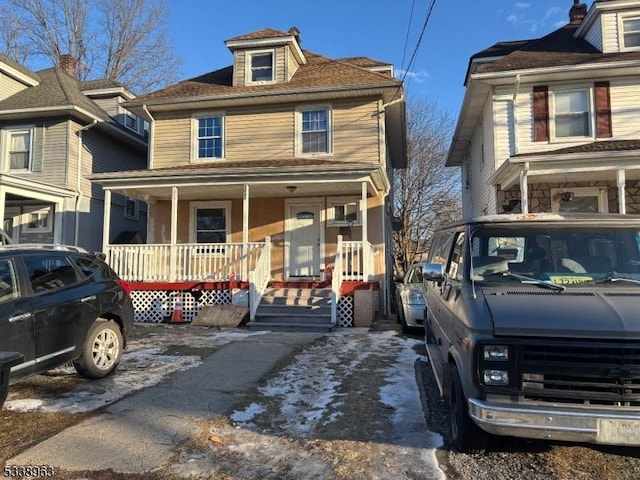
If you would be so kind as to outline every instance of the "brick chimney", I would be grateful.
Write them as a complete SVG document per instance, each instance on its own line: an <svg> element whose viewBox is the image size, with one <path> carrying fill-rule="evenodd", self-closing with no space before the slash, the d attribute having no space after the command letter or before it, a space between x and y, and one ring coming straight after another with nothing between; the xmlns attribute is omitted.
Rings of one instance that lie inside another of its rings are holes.
<svg viewBox="0 0 640 480"><path fill-rule="evenodd" d="M72 55L68 54L61 54L59 58L59 66L65 70L68 74L74 77L76 76L76 68L77 64L76 60Z"/></svg>
<svg viewBox="0 0 640 480"><path fill-rule="evenodd" d="M569 18L571 23L581 23L584 18L586 17L587 13L587 5L584 3L579 3L579 0L575 0L569 12Z"/></svg>

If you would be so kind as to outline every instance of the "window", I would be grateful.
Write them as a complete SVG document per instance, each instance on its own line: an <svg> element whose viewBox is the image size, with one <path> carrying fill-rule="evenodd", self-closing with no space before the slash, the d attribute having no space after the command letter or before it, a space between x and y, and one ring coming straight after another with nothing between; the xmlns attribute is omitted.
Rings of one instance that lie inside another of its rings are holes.
<svg viewBox="0 0 640 480"><path fill-rule="evenodd" d="M249 54L250 76L248 83L255 83L274 82L274 72L273 68L274 60L274 52L271 51L267 52L262 52Z"/></svg>
<svg viewBox="0 0 640 480"><path fill-rule="evenodd" d="M452 252L450 262L447 270L448 278L456 280L461 281L463 277L464 259L464 251L463 249L465 241L465 234L461 231L456 238L454 247Z"/></svg>
<svg viewBox="0 0 640 480"><path fill-rule="evenodd" d="M568 90L566 91L555 91L553 94L555 126L555 138L580 137L587 137L591 136L590 127L590 106L588 90Z"/></svg>
<svg viewBox="0 0 640 480"><path fill-rule="evenodd" d="M46 255L40 256L26 256L24 259L33 291L38 292L46 291L64 287L75 283L79 280L75 269L66 257L53 257Z"/></svg>
<svg viewBox="0 0 640 480"><path fill-rule="evenodd" d="M344 199L336 198L329 200L329 208L328 217L329 224L336 225L358 225L361 223L360 216L359 201L355 199Z"/></svg>
<svg viewBox="0 0 640 480"><path fill-rule="evenodd" d="M137 220L138 218L138 204L137 199L130 197L126 196L125 199L124 217L128 219Z"/></svg>
<svg viewBox="0 0 640 480"><path fill-rule="evenodd" d="M623 19L622 26L623 24L623 33L624 49L635 49L640 48L640 17L636 17L630 18Z"/></svg>
<svg viewBox="0 0 640 480"><path fill-rule="evenodd" d="M4 302L11 299L19 296L19 284L16 279L15 268L11 260L0 260L0 302Z"/></svg>
<svg viewBox="0 0 640 480"><path fill-rule="evenodd" d="M11 129L7 131L8 159L8 170L30 170L31 165L32 139L32 133L31 129Z"/></svg>
<svg viewBox="0 0 640 480"><path fill-rule="evenodd" d="M52 209L49 205L45 207L29 207L24 209L23 217L22 232L27 233L51 233L53 225L52 216Z"/></svg>
<svg viewBox="0 0 640 480"><path fill-rule="evenodd" d="M231 202L193 202L191 205L191 243L227 243L230 232L230 222ZM198 250L199 253L223 253L220 249L213 251Z"/></svg>
<svg viewBox="0 0 640 480"><path fill-rule="evenodd" d="M551 189L551 204L553 213L608 213L608 193L606 187L568 187L563 189Z"/></svg>
<svg viewBox="0 0 640 480"><path fill-rule="evenodd" d="M197 159L219 159L223 158L223 130L224 124L222 116L209 116L205 117L200 117L196 119L197 127L196 151L194 157Z"/></svg>
<svg viewBox="0 0 640 480"><path fill-rule="evenodd" d="M325 154L330 153L331 149L330 142L331 142L330 133L330 109L323 109L303 110L299 112L300 123L299 126L299 154Z"/></svg>
<svg viewBox="0 0 640 480"><path fill-rule="evenodd" d="M138 117L129 111L125 109L125 116L124 118L126 127L136 132L138 132Z"/></svg>

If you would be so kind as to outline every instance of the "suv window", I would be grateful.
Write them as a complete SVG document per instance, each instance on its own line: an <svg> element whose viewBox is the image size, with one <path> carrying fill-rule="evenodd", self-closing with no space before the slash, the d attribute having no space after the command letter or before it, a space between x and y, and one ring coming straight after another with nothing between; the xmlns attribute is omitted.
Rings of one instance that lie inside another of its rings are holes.
<svg viewBox="0 0 640 480"><path fill-rule="evenodd" d="M15 268L13 262L7 259L0 260L0 302L4 302L11 299L19 296L19 290L18 283L16 279Z"/></svg>
<svg viewBox="0 0 640 480"><path fill-rule="evenodd" d="M34 292L41 292L60 288L74 284L78 281L76 270L66 257L61 257L41 255L34 255L32 256L25 256L24 259L31 285Z"/></svg>
<svg viewBox="0 0 640 480"><path fill-rule="evenodd" d="M84 257L79 257L75 259L75 263L83 274L88 278L92 278L97 281L102 279L103 275L101 266L97 261Z"/></svg>

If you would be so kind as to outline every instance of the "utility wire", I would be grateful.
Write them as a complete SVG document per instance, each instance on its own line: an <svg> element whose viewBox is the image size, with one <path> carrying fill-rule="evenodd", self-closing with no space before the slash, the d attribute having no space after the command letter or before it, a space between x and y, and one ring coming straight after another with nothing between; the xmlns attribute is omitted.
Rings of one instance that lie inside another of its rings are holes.
<svg viewBox="0 0 640 480"><path fill-rule="evenodd" d="M403 54L401 66L401 70L404 70L404 64L406 56L407 51L408 41L411 25L413 21L413 15L415 4L415 0L412 0L411 8L407 28L403 50Z"/></svg>

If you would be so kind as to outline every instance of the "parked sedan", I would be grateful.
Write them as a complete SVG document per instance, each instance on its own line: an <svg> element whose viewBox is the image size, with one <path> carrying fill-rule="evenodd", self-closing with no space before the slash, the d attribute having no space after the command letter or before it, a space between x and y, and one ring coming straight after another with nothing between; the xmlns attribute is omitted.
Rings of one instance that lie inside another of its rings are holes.
<svg viewBox="0 0 640 480"><path fill-rule="evenodd" d="M407 331L413 328L423 328L425 311L425 304L422 278L422 271L424 263L415 263L408 268L405 276L396 283L396 301L398 312L398 320L402 325L403 331Z"/></svg>
<svg viewBox="0 0 640 480"><path fill-rule="evenodd" d="M90 253L76 247L32 245L0 245L0 352L16 352L20 354L19 360L11 365L10 381L42 372L71 361L79 374L89 378L99 378L108 375L117 367L126 344L126 338L133 326L133 310L129 286L117 276L98 254Z"/></svg>

